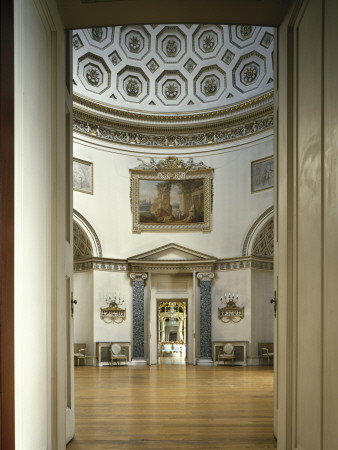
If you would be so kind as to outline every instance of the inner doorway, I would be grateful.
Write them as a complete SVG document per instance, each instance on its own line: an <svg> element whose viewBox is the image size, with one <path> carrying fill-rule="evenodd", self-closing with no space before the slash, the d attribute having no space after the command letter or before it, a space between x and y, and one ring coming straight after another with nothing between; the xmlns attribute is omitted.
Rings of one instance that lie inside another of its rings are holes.
<svg viewBox="0 0 338 450"><path fill-rule="evenodd" d="M157 312L158 360L158 364L172 365L175 364L186 364L187 344L187 300L181 299L173 299L169 300L157 300Z"/></svg>

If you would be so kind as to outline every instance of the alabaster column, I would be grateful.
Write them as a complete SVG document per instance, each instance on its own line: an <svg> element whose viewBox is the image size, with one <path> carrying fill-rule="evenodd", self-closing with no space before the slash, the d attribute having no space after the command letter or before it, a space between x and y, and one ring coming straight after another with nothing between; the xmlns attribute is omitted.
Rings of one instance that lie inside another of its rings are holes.
<svg viewBox="0 0 338 450"><path fill-rule="evenodd" d="M147 273L131 273L130 276L133 281L133 358L144 358L144 283L147 278Z"/></svg>
<svg viewBox="0 0 338 450"><path fill-rule="evenodd" d="M212 357L211 325L211 283L215 273L209 272L207 273L198 273L197 277L200 281L200 359L211 359Z"/></svg>

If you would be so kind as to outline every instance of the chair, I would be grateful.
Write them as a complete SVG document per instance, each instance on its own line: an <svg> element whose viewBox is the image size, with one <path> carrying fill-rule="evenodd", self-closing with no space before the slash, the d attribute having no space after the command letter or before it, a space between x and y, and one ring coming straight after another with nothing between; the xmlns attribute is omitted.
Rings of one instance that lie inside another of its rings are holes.
<svg viewBox="0 0 338 450"><path fill-rule="evenodd" d="M110 363L113 364L115 360L116 362L117 363L115 364L120 365L122 360L124 360L126 365L127 363L127 356L122 353L121 352L121 346L117 343L115 343L110 346Z"/></svg>
<svg viewBox="0 0 338 450"><path fill-rule="evenodd" d="M260 358L263 362L263 360L267 360L268 362L268 367L270 364L270 360L273 360L274 356L273 347L273 343L267 344L263 343L265 344L261 344L260 350L261 350L260 354Z"/></svg>
<svg viewBox="0 0 338 450"><path fill-rule="evenodd" d="M84 360L84 365L86 365L86 348L83 348L78 350L78 353L74 353L74 358L76 358L77 364L77 366L79 366L79 362L81 359Z"/></svg>
<svg viewBox="0 0 338 450"><path fill-rule="evenodd" d="M182 353L182 345L178 344L173 344L173 352L177 352Z"/></svg>
<svg viewBox="0 0 338 450"><path fill-rule="evenodd" d="M235 357L234 347L233 344L229 343L228 343L224 345L223 350L220 351L218 355L218 365L220 362L220 360L224 360L224 366L226 361L230 361L231 360L232 365L233 365Z"/></svg>
<svg viewBox="0 0 338 450"><path fill-rule="evenodd" d="M164 356L164 353L170 353L172 356L172 348L171 344L163 344L162 347L162 356Z"/></svg>

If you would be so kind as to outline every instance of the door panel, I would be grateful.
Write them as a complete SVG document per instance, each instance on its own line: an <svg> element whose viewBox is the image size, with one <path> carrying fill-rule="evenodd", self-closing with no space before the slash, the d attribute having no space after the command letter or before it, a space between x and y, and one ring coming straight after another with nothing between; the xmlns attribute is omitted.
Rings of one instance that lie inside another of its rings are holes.
<svg viewBox="0 0 338 450"><path fill-rule="evenodd" d="M338 336L337 328L334 324L338 309L335 297L338 289L338 278L336 274L338 248L337 231L338 216L337 149L338 127L338 86L335 72L338 68L337 53L334 49L338 38L337 28L333 17L337 17L338 5L333 1L310 0L296 3L279 30L278 111L278 135L277 140L278 168L278 249L276 265L278 269L278 365L277 371L278 449L319 450L330 450L337 446L338 438L337 422L338 418L337 403L338 391L334 376L338 369L338 359L333 357Z"/></svg>

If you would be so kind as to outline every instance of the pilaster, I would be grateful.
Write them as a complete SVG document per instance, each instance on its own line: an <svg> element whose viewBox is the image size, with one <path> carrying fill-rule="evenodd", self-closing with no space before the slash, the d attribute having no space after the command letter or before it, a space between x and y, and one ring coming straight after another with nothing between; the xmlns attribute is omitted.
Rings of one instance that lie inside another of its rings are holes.
<svg viewBox="0 0 338 450"><path fill-rule="evenodd" d="M211 329L211 283L214 276L214 272L202 272L197 274L197 277L200 281L200 358L197 364L212 364L212 352Z"/></svg>
<svg viewBox="0 0 338 450"><path fill-rule="evenodd" d="M133 358L140 359L144 359L144 284L147 277L147 273L131 273L130 276L133 282Z"/></svg>

